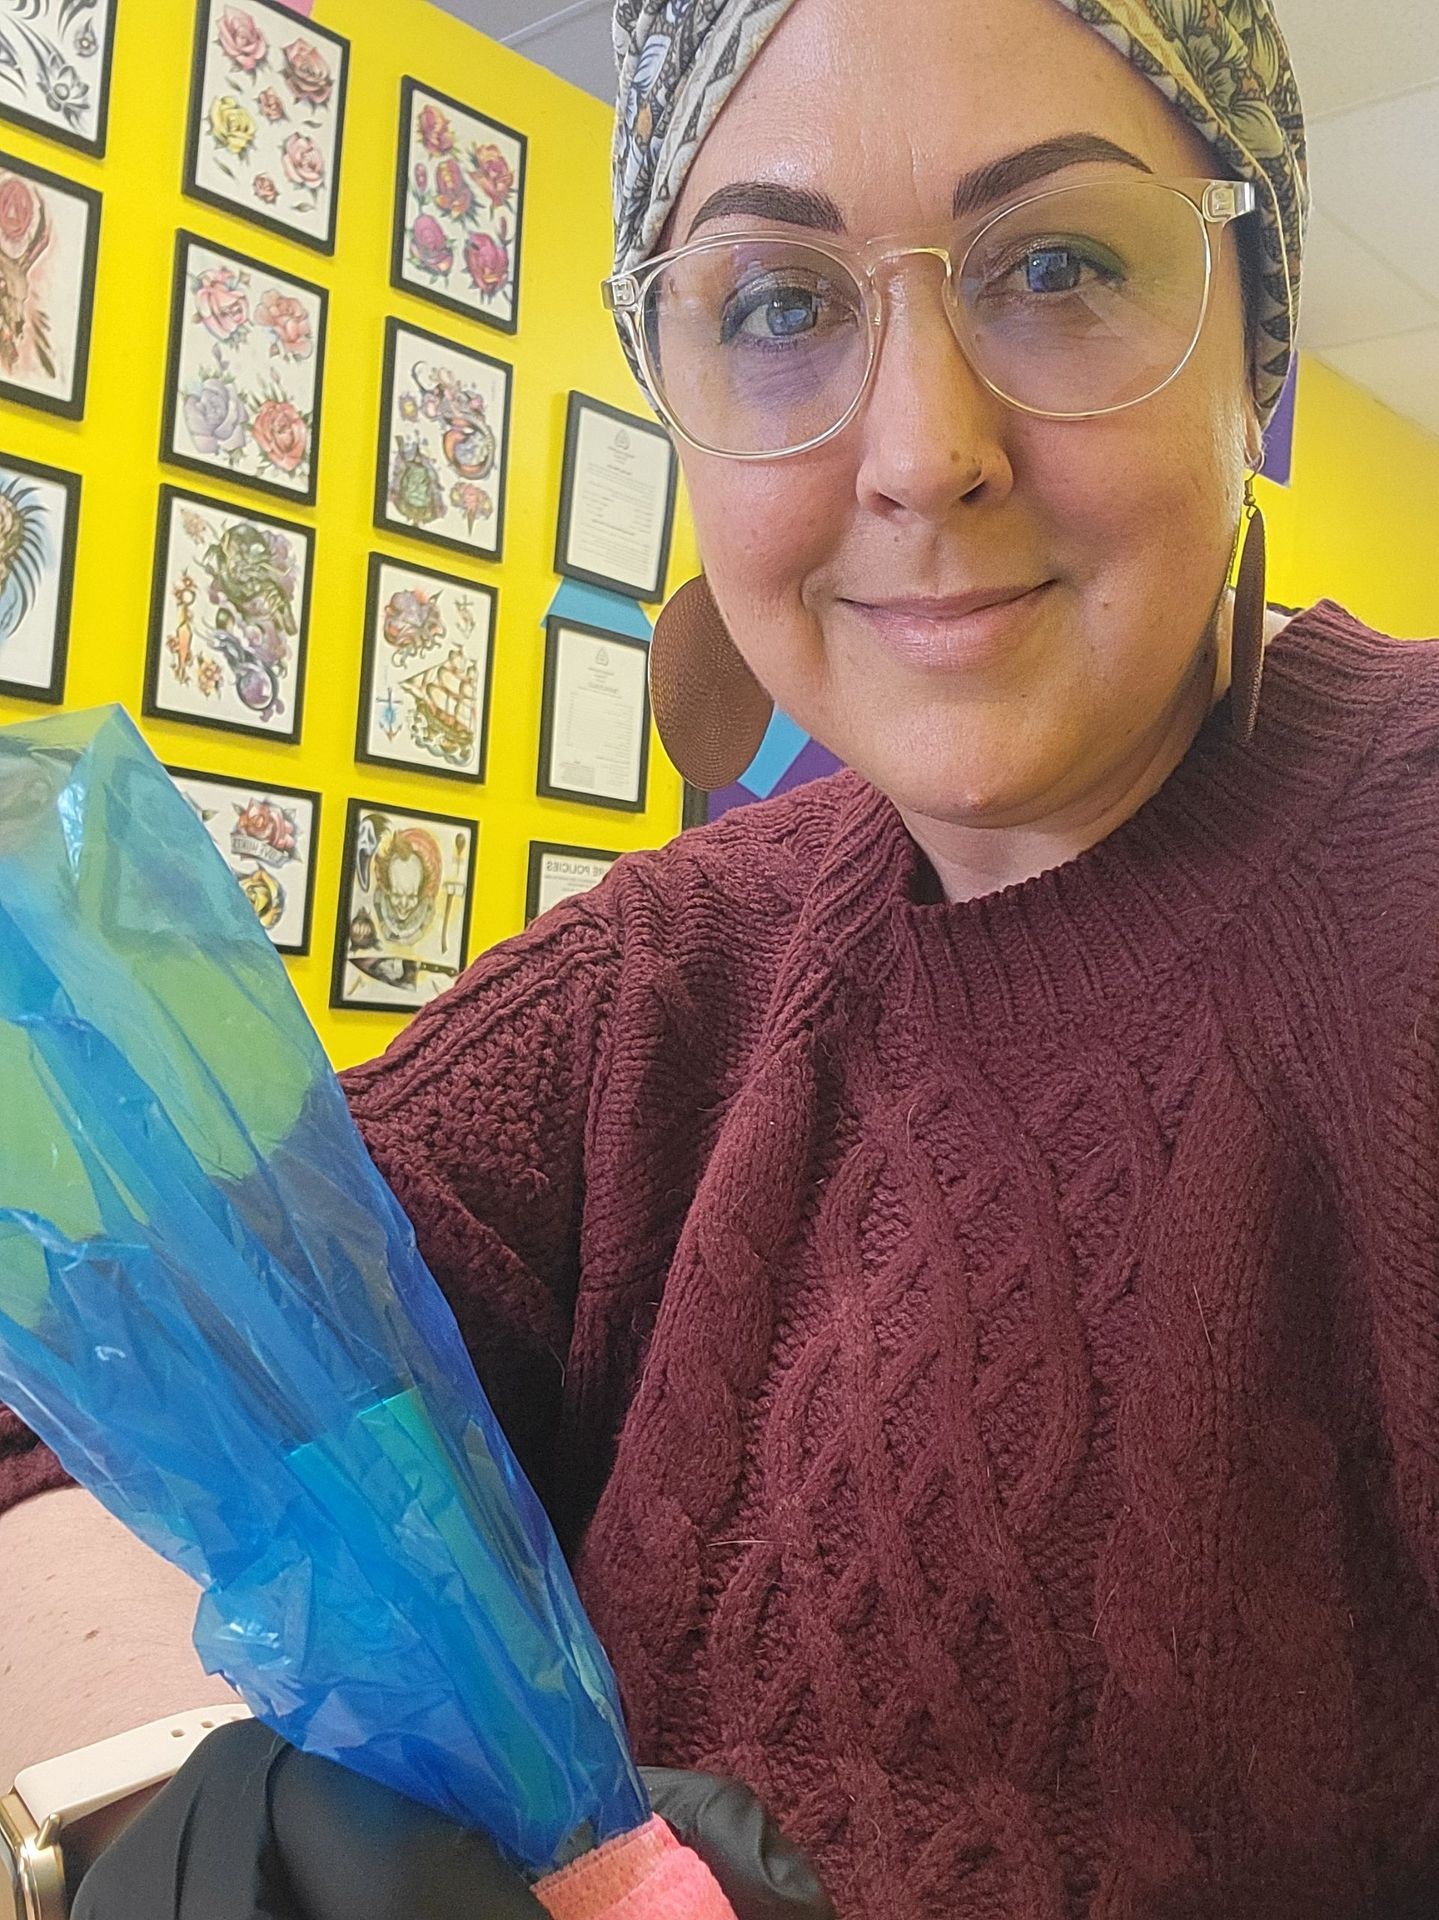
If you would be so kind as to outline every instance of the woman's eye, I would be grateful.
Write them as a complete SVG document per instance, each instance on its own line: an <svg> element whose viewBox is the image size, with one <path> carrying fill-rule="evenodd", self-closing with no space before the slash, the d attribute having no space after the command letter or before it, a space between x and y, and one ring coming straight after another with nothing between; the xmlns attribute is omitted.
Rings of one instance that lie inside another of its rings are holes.
<svg viewBox="0 0 1439 1920"><path fill-rule="evenodd" d="M987 277L988 290L1011 295L1059 296L1084 292L1097 286L1112 287L1122 286L1125 276L1119 262L1106 249L1081 247L1071 243L1034 243L997 265Z"/></svg>
<svg viewBox="0 0 1439 1920"><path fill-rule="evenodd" d="M798 286L779 287L771 286L737 292L727 304L721 321L720 336L725 345L736 339L767 344L781 344L815 333L831 319L833 302L827 302L822 291Z"/></svg>

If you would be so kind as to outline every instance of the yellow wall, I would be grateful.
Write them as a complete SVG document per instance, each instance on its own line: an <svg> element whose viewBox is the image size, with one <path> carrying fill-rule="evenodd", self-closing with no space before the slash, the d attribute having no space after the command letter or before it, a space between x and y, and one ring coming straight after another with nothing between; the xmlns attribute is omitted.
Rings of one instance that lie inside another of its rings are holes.
<svg viewBox="0 0 1439 1920"><path fill-rule="evenodd" d="M1434 638L1439 630L1439 439L1398 415L1309 354L1301 358L1296 421L1295 484L1287 489L1260 483L1260 496L1270 537L1271 597L1301 607L1324 597L1335 598L1376 629L1405 638Z"/></svg>
<svg viewBox="0 0 1439 1920"><path fill-rule="evenodd" d="M319 789L324 795L311 955L285 961L302 999L337 1065L378 1053L400 1027L399 1017L327 1007L347 796L449 813L475 813L481 822L471 953L512 933L522 925L530 838L625 850L666 841L680 825L681 783L656 743L651 750L648 813L629 815L535 798L545 612L558 584L552 568L567 393L573 386L632 411L645 410L597 294L610 260L609 113L604 106L419 0L319 0L314 18L352 40L337 251L331 259L180 194L194 16L193 0L129 0L120 8L108 153L102 163L0 121L0 149L101 189L105 201L87 417L75 424L0 402L0 449L84 474L84 484L66 705L80 707L118 700L140 717L157 494L162 478L317 526L316 578L302 741L297 747L155 719L142 726L163 761L237 778ZM332 295L317 508L314 512L181 471L162 472L158 457L174 234L181 225L329 287ZM494 567L371 527L384 318L393 312L515 365L504 560ZM530 135L519 332L511 337L390 288L388 278L400 78L409 72ZM488 776L483 788L353 761L368 551L373 548L490 582L500 591ZM681 500L670 577L677 582L695 571L690 523ZM45 710L0 696L0 724Z"/></svg>

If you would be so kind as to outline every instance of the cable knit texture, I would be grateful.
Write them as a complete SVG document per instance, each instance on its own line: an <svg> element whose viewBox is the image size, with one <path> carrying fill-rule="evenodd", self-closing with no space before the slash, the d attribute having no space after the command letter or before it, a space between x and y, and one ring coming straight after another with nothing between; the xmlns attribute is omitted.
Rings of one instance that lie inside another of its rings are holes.
<svg viewBox="0 0 1439 1920"><path fill-rule="evenodd" d="M619 1673L640 1758L741 1775L813 1854L847 1920L1398 1920L1439 1910L1439 648L1382 641L1327 602L1295 621L1272 647L1256 740L1239 748L1219 708L1161 791L1104 841L1058 869L972 903L944 904L890 804L848 773L621 863L602 886L483 959L347 1089L370 1148L410 1213L496 1404L553 1516ZM0 1470L8 1498L57 1482L60 1470L11 1425Z"/></svg>

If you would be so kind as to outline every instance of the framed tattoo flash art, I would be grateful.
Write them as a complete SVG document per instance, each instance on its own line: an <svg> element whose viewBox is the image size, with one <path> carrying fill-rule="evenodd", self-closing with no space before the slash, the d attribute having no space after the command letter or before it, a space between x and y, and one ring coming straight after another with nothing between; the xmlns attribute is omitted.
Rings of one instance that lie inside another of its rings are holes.
<svg viewBox="0 0 1439 1920"><path fill-rule="evenodd" d="M62 701L64 687L81 485L78 475L0 453L0 693L51 704Z"/></svg>
<svg viewBox="0 0 1439 1920"><path fill-rule="evenodd" d="M177 244L161 459L202 472L219 472L237 482L309 505L315 500L328 295L324 289L182 231Z"/></svg>
<svg viewBox="0 0 1439 1920"><path fill-rule="evenodd" d="M673 443L663 427L575 391L569 397L555 571L646 602L663 599L674 525L678 467Z"/></svg>
<svg viewBox="0 0 1439 1920"><path fill-rule="evenodd" d="M444 815L393 809L358 799L349 802L330 1006L411 1013L443 991L466 966L468 927L479 831L476 822Z"/></svg>
<svg viewBox="0 0 1439 1920"><path fill-rule="evenodd" d="M101 210L99 193L7 155L0 154L0 397L78 420L84 414Z"/></svg>
<svg viewBox="0 0 1439 1920"><path fill-rule="evenodd" d="M275 947L283 953L302 955L310 951L317 837L322 796L313 791L247 783L173 767L167 769L227 863Z"/></svg>
<svg viewBox="0 0 1439 1920"><path fill-rule="evenodd" d="M546 842L530 842L525 926L561 901L590 890L602 880L620 856L613 852Z"/></svg>
<svg viewBox="0 0 1439 1920"><path fill-rule="evenodd" d="M291 743L299 740L313 568L314 533L306 527L166 486L161 491L143 712L149 716L262 735Z"/></svg>
<svg viewBox="0 0 1439 1920"><path fill-rule="evenodd" d="M650 722L647 643L558 616L548 619L537 793L541 795L630 812L642 812L646 804Z"/></svg>
<svg viewBox="0 0 1439 1920"><path fill-rule="evenodd" d="M183 190L193 197L263 225L330 255L334 250L349 52L349 41L271 0L199 0Z"/></svg>
<svg viewBox="0 0 1439 1920"><path fill-rule="evenodd" d="M0 0L0 116L97 157L105 151L117 0Z"/></svg>
<svg viewBox="0 0 1439 1920"><path fill-rule="evenodd" d="M360 762L402 766L448 778L479 782L485 779L497 593L488 587L373 553L370 564L356 756Z"/></svg>
<svg viewBox="0 0 1439 1920"><path fill-rule="evenodd" d="M392 284L511 334L517 330L519 279L527 136L408 77L403 83L391 272Z"/></svg>
<svg viewBox="0 0 1439 1920"><path fill-rule="evenodd" d="M387 324L375 509L376 526L485 559L498 560L502 554L512 371L506 363L393 318Z"/></svg>

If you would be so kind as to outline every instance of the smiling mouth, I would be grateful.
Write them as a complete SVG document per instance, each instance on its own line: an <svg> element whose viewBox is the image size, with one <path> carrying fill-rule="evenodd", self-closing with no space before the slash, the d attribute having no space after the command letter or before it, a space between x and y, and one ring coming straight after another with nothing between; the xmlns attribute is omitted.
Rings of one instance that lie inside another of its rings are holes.
<svg viewBox="0 0 1439 1920"><path fill-rule="evenodd" d="M979 665L1013 650L1023 640L1053 581L1044 581L1032 586L1019 585L974 590L968 593L942 597L911 597L880 602L844 600L839 603L859 617L884 650L905 665L931 671Z"/></svg>

